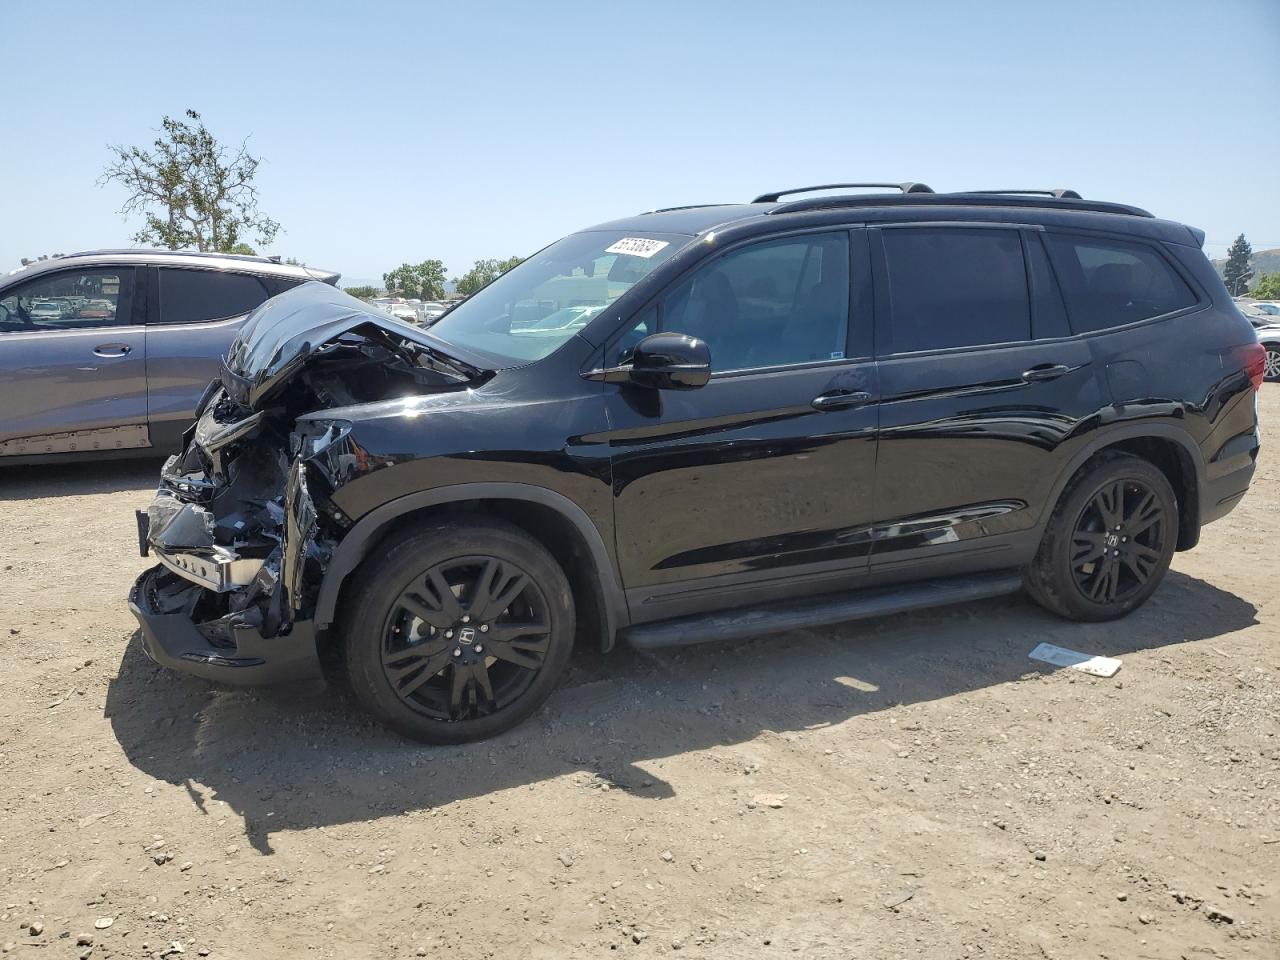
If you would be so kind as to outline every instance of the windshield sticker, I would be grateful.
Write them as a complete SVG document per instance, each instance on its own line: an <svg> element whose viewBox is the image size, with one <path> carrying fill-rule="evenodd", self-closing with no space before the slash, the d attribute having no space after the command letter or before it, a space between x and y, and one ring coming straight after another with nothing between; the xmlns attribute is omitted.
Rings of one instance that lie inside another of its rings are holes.
<svg viewBox="0 0 1280 960"><path fill-rule="evenodd" d="M625 255L643 258L650 258L667 246L670 242L641 238L625 237L605 249L606 253Z"/></svg>

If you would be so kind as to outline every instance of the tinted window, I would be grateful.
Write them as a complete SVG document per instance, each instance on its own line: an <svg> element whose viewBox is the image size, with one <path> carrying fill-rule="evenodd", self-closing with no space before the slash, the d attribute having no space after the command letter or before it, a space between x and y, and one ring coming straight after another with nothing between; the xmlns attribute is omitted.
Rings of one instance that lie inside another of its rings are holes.
<svg viewBox="0 0 1280 960"><path fill-rule="evenodd" d="M905 352L1029 340L1030 318L1027 281L1021 239L1018 231L1001 229L897 228L883 230L892 308L890 352Z"/></svg>
<svg viewBox="0 0 1280 960"><path fill-rule="evenodd" d="M1072 325L1077 334L1130 323L1169 313L1197 303L1195 295L1160 253L1146 244L1053 234L1045 236L1062 284Z"/></svg>
<svg viewBox="0 0 1280 960"><path fill-rule="evenodd" d="M267 288L268 297L274 296L292 289L296 286L305 281L298 279L279 277L264 277L260 278Z"/></svg>
<svg viewBox="0 0 1280 960"><path fill-rule="evenodd" d="M656 328L683 333L705 340L711 350L713 369L719 371L757 368L844 358L849 314L849 253L847 236L842 233L803 236L755 244L732 252L699 269L664 297L658 317L650 310L621 342L615 356L622 359L627 349Z"/></svg>
<svg viewBox="0 0 1280 960"><path fill-rule="evenodd" d="M131 323L134 268L102 268L82 270L66 270L44 275L0 293L0 333L48 329L74 329L126 325Z"/></svg>
<svg viewBox="0 0 1280 960"><path fill-rule="evenodd" d="M267 290L258 278L243 274L161 268L160 273L160 297L161 323L186 323L228 318L248 313L268 298Z"/></svg>
<svg viewBox="0 0 1280 960"><path fill-rule="evenodd" d="M1032 293L1032 320L1033 334L1036 339L1063 337L1071 335L1061 291L1039 235L1032 234L1027 237L1027 254Z"/></svg>

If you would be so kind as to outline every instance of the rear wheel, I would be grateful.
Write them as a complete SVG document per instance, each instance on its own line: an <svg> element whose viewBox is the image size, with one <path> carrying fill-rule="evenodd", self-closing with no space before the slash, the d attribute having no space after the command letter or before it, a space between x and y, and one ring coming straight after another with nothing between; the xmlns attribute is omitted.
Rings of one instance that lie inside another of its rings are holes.
<svg viewBox="0 0 1280 960"><path fill-rule="evenodd" d="M1143 604L1159 584L1168 567L1176 545L1178 526L1177 497L1163 472L1146 460L1117 451L1103 454L1091 461L1067 487L1052 515L1039 550L1025 577L1028 592L1044 607L1070 619L1096 621L1120 617Z"/></svg>
<svg viewBox="0 0 1280 960"><path fill-rule="evenodd" d="M365 707L391 728L410 738L439 745L491 737L522 722L548 698L567 667L574 631L574 609L568 580L545 548L518 528L498 520L428 524L403 534L361 572L344 624L347 671L354 691Z"/></svg>

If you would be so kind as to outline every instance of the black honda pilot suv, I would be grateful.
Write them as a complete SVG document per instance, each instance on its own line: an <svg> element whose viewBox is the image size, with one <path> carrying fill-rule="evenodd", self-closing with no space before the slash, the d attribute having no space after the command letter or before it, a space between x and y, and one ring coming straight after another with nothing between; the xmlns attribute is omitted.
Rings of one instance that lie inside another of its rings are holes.
<svg viewBox="0 0 1280 960"><path fill-rule="evenodd" d="M397 732L445 744L494 735L528 717L552 692L578 642L656 647L744 637L1025 590L1046 609L1075 620L1115 619L1142 605L1157 587L1175 551L1193 548L1203 525L1226 515L1248 489L1259 447L1255 399L1263 374L1263 350L1201 249L1204 233L1126 205L1087 201L1072 191L936 193L922 184L834 196L830 187L764 194L751 203L665 209L589 228L553 243L446 313L429 331L404 324L324 283L307 283L266 302L246 320L139 525L142 550L158 559L129 595L146 652L160 664L211 679L263 684L343 670L365 706Z"/></svg>

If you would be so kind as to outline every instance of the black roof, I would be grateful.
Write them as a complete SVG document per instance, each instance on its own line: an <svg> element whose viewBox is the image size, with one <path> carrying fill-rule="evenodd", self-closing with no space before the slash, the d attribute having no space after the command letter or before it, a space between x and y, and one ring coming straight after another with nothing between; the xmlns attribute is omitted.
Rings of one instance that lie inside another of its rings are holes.
<svg viewBox="0 0 1280 960"><path fill-rule="evenodd" d="M762 230L784 222L801 226L848 222L853 215L858 222L889 222L907 220L959 220L1051 224L1130 234L1175 242L1201 244L1200 233L1184 225L1154 217L1150 212L1132 205L1082 199L1076 191L1066 189L1042 190L973 191L936 193L923 184L909 181L900 184L836 185L766 193L750 203L693 205L662 209L598 225L591 230L628 230L696 236L756 222ZM893 187L901 192L831 195L792 200L773 199L797 193L854 186Z"/></svg>

